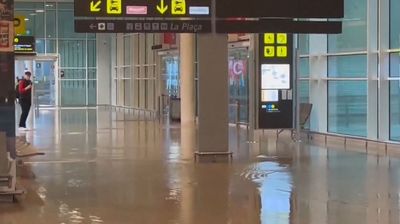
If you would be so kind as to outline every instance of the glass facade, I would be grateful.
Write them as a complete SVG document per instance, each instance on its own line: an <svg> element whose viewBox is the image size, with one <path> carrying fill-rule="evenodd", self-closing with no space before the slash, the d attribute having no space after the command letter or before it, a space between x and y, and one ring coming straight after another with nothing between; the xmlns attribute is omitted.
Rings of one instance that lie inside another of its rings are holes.
<svg viewBox="0 0 400 224"><path fill-rule="evenodd" d="M157 54L151 47L157 44L159 40L156 34L118 34L113 35L112 52L112 62L113 66L112 103L113 105L150 111L156 111L158 100L156 92L157 88L156 68Z"/></svg>
<svg viewBox="0 0 400 224"><path fill-rule="evenodd" d="M328 90L328 131L335 133L367 137L367 83L364 81L329 81Z"/></svg>
<svg viewBox="0 0 400 224"><path fill-rule="evenodd" d="M59 82L60 92L60 106L79 106L96 105L97 101L96 97L97 92L96 61L96 36L92 34L74 33L74 20L73 3L39 2L16 2L15 7L15 15L25 16L26 26L26 35L33 35L36 39L36 50L39 55L59 55L59 71L64 72L64 77L61 77Z"/></svg>
<svg viewBox="0 0 400 224"><path fill-rule="evenodd" d="M316 35L298 35L298 43L301 56L300 67L300 84L299 88L301 101L313 103L313 112L311 116L311 130L319 132L326 132L385 140L400 140L400 102L399 98L400 90L399 84L400 78L399 34L400 30L398 23L400 19L398 12L400 8L400 0L389 0L390 5L380 4L376 1L362 0L345 0L345 17L343 21L343 30L342 34ZM381 23L378 21L385 21L390 17L390 24ZM307 97L310 92L314 94L311 98Z"/></svg>

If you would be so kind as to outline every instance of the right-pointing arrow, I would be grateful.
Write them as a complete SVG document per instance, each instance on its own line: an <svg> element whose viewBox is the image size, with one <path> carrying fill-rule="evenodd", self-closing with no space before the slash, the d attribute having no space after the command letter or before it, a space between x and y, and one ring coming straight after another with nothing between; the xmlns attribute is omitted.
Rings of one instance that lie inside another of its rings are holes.
<svg viewBox="0 0 400 224"><path fill-rule="evenodd" d="M161 0L159 5L157 5L157 10L161 13L159 14L164 14L168 9L168 5L166 5L164 4L164 0Z"/></svg>
<svg viewBox="0 0 400 224"><path fill-rule="evenodd" d="M98 12L102 9L100 7L101 1L97 1L96 3L93 1L91 1L90 4L90 11L93 12Z"/></svg>

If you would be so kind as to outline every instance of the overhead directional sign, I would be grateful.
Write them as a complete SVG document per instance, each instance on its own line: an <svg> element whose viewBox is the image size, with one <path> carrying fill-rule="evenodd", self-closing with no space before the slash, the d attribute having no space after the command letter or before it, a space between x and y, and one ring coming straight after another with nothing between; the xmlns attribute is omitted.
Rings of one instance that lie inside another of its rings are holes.
<svg viewBox="0 0 400 224"><path fill-rule="evenodd" d="M158 11L161 15L165 14L165 13L168 9L168 5L165 5L164 0L160 0L159 6L158 4L157 7L156 7Z"/></svg>
<svg viewBox="0 0 400 224"><path fill-rule="evenodd" d="M234 18L238 17L245 18L343 18L344 14L344 5L343 0L248 0L244 1L234 0L216 0L216 16L219 18Z"/></svg>
<svg viewBox="0 0 400 224"><path fill-rule="evenodd" d="M82 33L139 33L143 32L150 33L211 33L211 21L203 20L136 20L75 20L75 32Z"/></svg>
<svg viewBox="0 0 400 224"><path fill-rule="evenodd" d="M91 1L90 4L90 11L93 12L100 12L101 8L100 9L101 1L99 0L97 1L93 0L95 1Z"/></svg>
<svg viewBox="0 0 400 224"><path fill-rule="evenodd" d="M205 18L211 18L211 0L75 0L74 3L75 10L74 11L76 17L168 17Z"/></svg>

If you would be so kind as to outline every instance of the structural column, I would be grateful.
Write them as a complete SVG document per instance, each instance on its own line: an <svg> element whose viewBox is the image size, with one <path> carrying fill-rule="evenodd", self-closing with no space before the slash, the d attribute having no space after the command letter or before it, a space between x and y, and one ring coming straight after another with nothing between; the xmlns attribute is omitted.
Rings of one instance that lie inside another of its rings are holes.
<svg viewBox="0 0 400 224"><path fill-rule="evenodd" d="M225 153L229 151L228 126L228 64L227 60L228 56L227 35L213 34L202 34L198 36L198 55L199 81L198 92L199 96L198 100L199 104L198 139L198 153Z"/></svg>
<svg viewBox="0 0 400 224"><path fill-rule="evenodd" d="M181 124L184 125L189 124L193 124L195 120L195 73L195 54L194 49L195 45L194 36L193 34L180 34L180 43L179 47L180 53L180 82L181 113Z"/></svg>

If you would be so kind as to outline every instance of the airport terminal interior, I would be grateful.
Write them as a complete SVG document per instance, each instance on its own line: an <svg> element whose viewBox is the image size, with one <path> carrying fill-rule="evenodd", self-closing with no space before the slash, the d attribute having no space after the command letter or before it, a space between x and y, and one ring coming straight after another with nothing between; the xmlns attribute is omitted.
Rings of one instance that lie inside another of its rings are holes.
<svg viewBox="0 0 400 224"><path fill-rule="evenodd" d="M159 32L108 32L118 28L110 23L90 25L87 32L77 32L77 10L87 10L77 7L71 0L15 0L13 7L14 26L13 85L8 85L0 76L0 88L14 91L27 70L32 73L32 102L25 131L17 126L21 115L20 101L5 97L0 90L0 224L95 224L99 223L126 224L396 224L400 221L400 0L344 0L343 19L316 19L316 23L341 21L341 32L286 32L282 31L213 33ZM156 8L162 14L168 10L168 3L177 14L186 9L177 7L182 1L160 0ZM210 13L198 5L190 6L191 2L203 2L199 0L186 0L188 14ZM82 0L93 13L100 11L101 1ZM25 37L29 37L32 52L16 52ZM142 7L127 7L127 13L151 13ZM152 23L151 29L162 29L162 23ZM0 70L4 69L4 57L0 56ZM1 36L5 32L3 19L0 23ZM0 3L1 16L5 11L2 4L10 0ZM121 0L127 2L146 2L137 0ZM0 41L0 53L4 43Z"/></svg>

